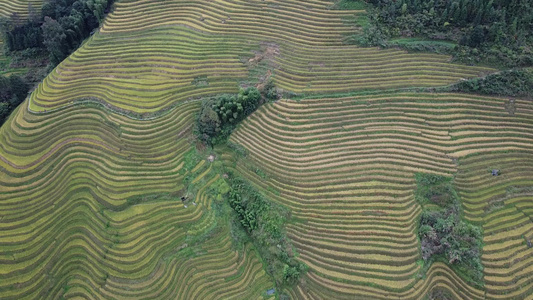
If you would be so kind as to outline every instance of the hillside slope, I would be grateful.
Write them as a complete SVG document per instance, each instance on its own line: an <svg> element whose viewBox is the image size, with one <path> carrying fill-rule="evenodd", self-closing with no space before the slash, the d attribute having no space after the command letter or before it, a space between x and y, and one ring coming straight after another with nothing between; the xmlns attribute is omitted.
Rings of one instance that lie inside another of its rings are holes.
<svg viewBox="0 0 533 300"><path fill-rule="evenodd" d="M119 1L101 30L46 78L31 98L30 109L42 111L62 106L80 98L96 98L113 106L138 112L153 112L171 104L189 98L236 91L237 82L249 80L248 76L263 59L277 86L289 92L302 93L327 93L374 89L439 86L452 83L462 78L475 77L492 69L449 64L447 56L431 54L411 54L397 50L381 50L342 45L343 33L354 31L342 20L355 12L329 9L333 3L319 0L303 3L296 1L224 1L214 2L192 1ZM193 84L195 79L204 77L208 83L200 88Z"/></svg>
<svg viewBox="0 0 533 300"><path fill-rule="evenodd" d="M204 157L192 159L197 147L192 133L202 97L238 91L239 85L257 85L269 78L288 95L295 92L308 97L298 101L284 99L259 109L234 132L230 141L244 146L248 153L234 168L273 200L290 208L294 217L287 231L309 271L298 285L286 291L292 298L311 299L395 298L418 299L438 287L460 298L527 298L532 291L532 249L524 246L524 237L532 239L528 173L532 140L531 103L517 99L511 115L507 99L457 94L424 94L390 89L442 86L494 71L489 68L451 64L448 56L343 45L344 34L354 30L345 19L362 12L333 10L331 1L177 0L170 1L126 0L117 2L102 28L56 68L0 128L0 295L7 299L39 298L238 299L270 298L265 291L275 286L250 243L238 250L233 243L230 225L218 216L216 188L222 177ZM413 199L414 173L420 171L457 176L466 218L485 227L486 291L471 287L443 263L434 264L425 276L419 276L420 253L416 233L416 219L421 209ZM192 205L185 206L179 199L193 182L198 188ZM503 176L493 179L485 168L501 167ZM225 152L217 161L230 162L235 154ZM352 93L343 98L315 94Z"/></svg>
<svg viewBox="0 0 533 300"><path fill-rule="evenodd" d="M239 172L245 174L274 199L290 207L297 221L289 227L289 232L303 260L311 269L303 285L293 291L295 297L310 297L316 299L390 298L417 299L436 286L444 287L459 299L509 298L522 299L530 297L533 284L531 279L533 252L523 238L532 238L530 180L533 120L531 116L533 107L530 101L515 101L516 111L511 115L506 109L506 99L456 94L426 94L391 93L346 98L306 99L299 102L284 100L266 106L250 117L232 136L231 141L246 147L250 163L238 166ZM464 212L467 219L482 225L485 231L485 245L483 259L487 292L469 287L445 265L436 264L427 272L426 279L419 281L420 257L415 220L421 209L413 196L415 172L451 175L458 172L457 181L464 200ZM494 168L501 169L502 175L494 178L489 171ZM260 177L253 172L258 167L268 175ZM512 187L514 192L504 191Z"/></svg>

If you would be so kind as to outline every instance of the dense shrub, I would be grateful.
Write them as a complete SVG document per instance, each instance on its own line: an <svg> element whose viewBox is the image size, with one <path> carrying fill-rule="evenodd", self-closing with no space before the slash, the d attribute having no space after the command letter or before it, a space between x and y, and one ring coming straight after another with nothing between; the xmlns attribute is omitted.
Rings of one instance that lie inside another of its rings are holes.
<svg viewBox="0 0 533 300"><path fill-rule="evenodd" d="M264 98L269 101L273 101L277 100L281 98L281 96L280 92L272 80L269 80L264 86L262 90L260 91Z"/></svg>
<svg viewBox="0 0 533 300"><path fill-rule="evenodd" d="M418 233L421 243L422 258L427 262L435 255L443 255L449 264L457 266L461 268L461 272L471 278L473 282L480 283L483 277L480 250L482 247L482 234L480 228L460 220L459 215L452 210L434 211L425 210L421 215Z"/></svg>

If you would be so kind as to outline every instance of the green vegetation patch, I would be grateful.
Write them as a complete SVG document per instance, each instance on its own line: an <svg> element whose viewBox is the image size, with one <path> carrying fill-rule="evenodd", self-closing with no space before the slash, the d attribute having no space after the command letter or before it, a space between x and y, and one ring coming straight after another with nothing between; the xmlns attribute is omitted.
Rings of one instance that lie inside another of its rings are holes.
<svg viewBox="0 0 533 300"><path fill-rule="evenodd" d="M197 87L205 87L209 86L209 83L207 75L203 75L195 77L191 83L193 85Z"/></svg>
<svg viewBox="0 0 533 300"><path fill-rule="evenodd" d="M480 227L468 223L461 218L460 199L452 183L452 178L438 175L419 173L415 175L417 186L415 193L415 198L422 206L423 210L419 220L418 233L424 265L422 270L427 270L433 261L442 261L446 263L460 276L469 283L477 287L483 287L483 267L481 261L482 237L482 231Z"/></svg>
<svg viewBox="0 0 533 300"><path fill-rule="evenodd" d="M533 97L533 69L519 69L517 70L510 70L488 75L488 76L481 78L475 78L457 83L446 89L450 91L473 93L489 95L521 97Z"/></svg>
<svg viewBox="0 0 533 300"><path fill-rule="evenodd" d="M4 120L7 119L12 110L14 110L27 96L29 90L29 86L24 79L16 75L12 75L7 77L0 75L0 125L3 124Z"/></svg>
<svg viewBox="0 0 533 300"><path fill-rule="evenodd" d="M210 145L218 144L225 142L235 127L243 120L252 113L262 104L267 100L273 100L278 98L277 93L273 83L269 82L264 87L261 93L256 87L241 88L238 94L224 94L204 100L202 107L197 120L197 134L200 139Z"/></svg>
<svg viewBox="0 0 533 300"><path fill-rule="evenodd" d="M241 89L237 95L226 94L217 96L204 101L197 122L197 127L199 138L206 143L213 145L225 140L231 133L235 126L258 107L261 96L256 88L249 88L245 90Z"/></svg>
<svg viewBox="0 0 533 300"><path fill-rule="evenodd" d="M296 253L285 232L285 224L290 217L290 213L288 209L271 201L254 188L253 186L241 178L232 176L230 179L230 190L226 195L229 204L235 213L238 222L255 246L262 259L266 266L267 271L272 277L280 289L297 283L300 277L307 269L305 265L296 259ZM242 231L236 230L232 230L238 238L242 239Z"/></svg>
<svg viewBox="0 0 533 300"><path fill-rule="evenodd" d="M213 157L222 157L226 154L238 155L237 159L243 157L234 152L234 147L220 145L210 151L199 152L194 148L184 155L184 162L180 172L184 177L182 189L172 193L148 194L129 198L121 209L134 205L151 201L181 201L185 205L196 205L195 200L201 192L212 199L211 205L214 213L206 217L206 221L200 221L186 227L187 233L186 242L187 246L179 250L180 255L188 257L194 257L202 253L201 244L214 234L220 231L220 226L229 226L233 243L237 251L243 251L249 243L253 244L267 272L271 277L280 291L297 283L307 268L304 264L296 259L297 253L286 234L285 226L291 216L288 209L270 200L244 179L233 174L222 161L207 162L205 158L210 152ZM262 173L266 176L261 170L257 169L257 173ZM212 179L218 176L216 180Z"/></svg>
<svg viewBox="0 0 533 300"><path fill-rule="evenodd" d="M449 1L391 0L366 0L373 6L369 10L369 23L361 36L351 39L365 46L388 46L390 38L401 37L421 37L433 40L442 40L453 41L458 44L451 53L458 60L470 63L487 63L505 67L520 67L533 65L533 54L531 46L533 42L533 35L530 34L533 29L533 5L528 1L513 0L509 1L477 0ZM417 49L425 47L430 51L435 49L438 53L446 48L436 44L418 44ZM400 43L395 45L409 49L414 45ZM354 5L358 5L359 1L351 1Z"/></svg>
<svg viewBox="0 0 533 300"><path fill-rule="evenodd" d="M366 2L357 0L358 1L348 0L339 0L333 7L333 9L346 10L365 10L369 8L369 6Z"/></svg>

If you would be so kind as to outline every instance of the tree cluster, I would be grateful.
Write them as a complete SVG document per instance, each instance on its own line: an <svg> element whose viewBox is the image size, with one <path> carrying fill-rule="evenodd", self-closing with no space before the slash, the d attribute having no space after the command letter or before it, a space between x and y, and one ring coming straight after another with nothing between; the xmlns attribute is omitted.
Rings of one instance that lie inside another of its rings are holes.
<svg viewBox="0 0 533 300"><path fill-rule="evenodd" d="M456 50L456 57L474 62L482 59L507 66L533 66L533 51L531 47L533 43L533 5L532 1L515 0L369 0L365 0L376 8L370 12L370 25L365 29L365 33L359 41L363 44L370 45L382 45L389 38L399 36L420 36L432 39L443 39L458 42L460 46Z"/></svg>
<svg viewBox="0 0 533 300"><path fill-rule="evenodd" d="M211 144L215 144L228 137L235 126L241 121L257 109L261 103L262 96L257 88L252 87L245 89L240 89L239 93L235 95L227 94L217 96L204 101L198 119L197 125L200 138L204 141Z"/></svg>
<svg viewBox="0 0 533 300"><path fill-rule="evenodd" d="M43 41L43 37L39 22L35 20L31 20L26 23L22 25L18 26L14 26L4 32L5 39L5 46L7 51L21 51L26 49L37 48L41 48L44 46ZM7 22L4 26L9 26Z"/></svg>
<svg viewBox="0 0 533 300"><path fill-rule="evenodd" d="M9 115L11 111L17 107L26 97L29 90L29 85L21 77L14 75L7 77L0 75L0 124L2 124Z"/></svg>
<svg viewBox="0 0 533 300"><path fill-rule="evenodd" d="M423 207L423 211L420 217L418 232L421 244L422 258L427 265L440 258L444 260L457 271L459 275L468 281L478 286L482 286L483 276L483 267L481 262L482 232L480 228L462 220L460 214L460 203L459 198L451 182L451 178L429 174L416 174L417 187L415 197Z"/></svg>
<svg viewBox="0 0 533 300"><path fill-rule="evenodd" d="M40 15L30 12L30 17L25 23L21 23L16 15L12 16L10 21L4 24L5 45L7 52L16 51L22 51L35 48L47 51L50 57L50 63L53 67L63 60L71 53L78 48L84 39L88 37L95 28L97 28L102 21L113 0L49 0L43 4Z"/></svg>
<svg viewBox="0 0 533 300"><path fill-rule="evenodd" d="M533 69L521 69L517 70L509 70L498 73L488 75L483 78L475 78L459 82L448 88L451 91L474 93L480 94L504 96L519 97L526 97L533 98Z"/></svg>
<svg viewBox="0 0 533 300"><path fill-rule="evenodd" d="M230 205L241 225L245 230L251 239L267 266L267 270L279 287L283 287L291 285L297 282L302 274L306 270L306 266L302 263L296 260L291 243L287 237L284 229L285 223L289 217L289 213L287 209L270 201L243 179L232 177L230 180L230 190L226 196Z"/></svg>

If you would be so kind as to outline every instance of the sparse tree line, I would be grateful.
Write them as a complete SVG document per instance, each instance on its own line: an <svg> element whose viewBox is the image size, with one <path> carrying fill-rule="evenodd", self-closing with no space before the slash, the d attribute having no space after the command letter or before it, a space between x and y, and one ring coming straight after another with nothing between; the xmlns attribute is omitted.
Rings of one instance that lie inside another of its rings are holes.
<svg viewBox="0 0 533 300"><path fill-rule="evenodd" d="M452 40L459 44L453 53L459 60L474 62L487 62L509 67L533 66L533 2L528 0L378 0L365 0L375 6L369 13L370 24L365 28L363 36L358 40L361 44L371 46L386 44L389 38L403 36L416 36L442 40Z"/></svg>
<svg viewBox="0 0 533 300"><path fill-rule="evenodd" d="M99 26L103 19L113 0L48 0L42 7L40 14L35 13L30 5L29 18L23 24L15 13L10 19L3 21L3 25L5 48L5 52L24 51L33 51L38 50L45 51L49 54L51 67L55 66L59 63L80 46L83 40L90 36L91 32Z"/></svg>

